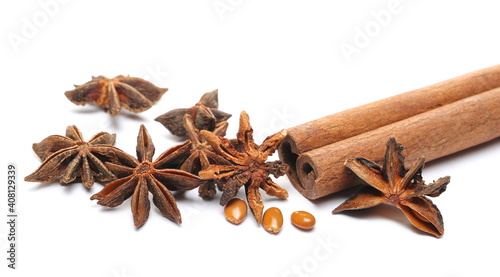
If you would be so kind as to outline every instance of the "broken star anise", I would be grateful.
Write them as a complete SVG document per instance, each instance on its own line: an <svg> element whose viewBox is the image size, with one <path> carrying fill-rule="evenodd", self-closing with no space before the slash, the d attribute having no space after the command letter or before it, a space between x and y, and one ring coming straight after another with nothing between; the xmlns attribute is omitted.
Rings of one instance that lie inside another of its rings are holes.
<svg viewBox="0 0 500 277"><path fill-rule="evenodd" d="M438 237L442 236L444 232L443 221L442 215L436 206L426 196L436 197L445 191L447 184L451 181L449 176L441 178L430 184L426 185L422 178L421 174L425 159L421 157L414 162L407 171L404 166L404 149L402 145L396 142L395 138L390 138L387 143L387 147L383 165L382 167L375 163L363 158L348 159L344 164L368 185L363 188L354 196L347 200L333 211L334 214L347 210L353 210L369 208L382 204L390 204L394 205L400 209L411 223L417 228Z"/></svg>
<svg viewBox="0 0 500 277"><path fill-rule="evenodd" d="M92 80L82 85L76 86L74 90L66 91L65 94L70 101L78 105L93 104L103 107L111 116L115 116L120 113L122 107L132 112L137 113L147 110L156 102L160 99L163 94L169 89L165 88L159 88L150 82L140 78L119 75L111 79L102 76L92 77Z"/></svg>
<svg viewBox="0 0 500 277"><path fill-rule="evenodd" d="M199 130L195 126L192 116L189 114L185 114L183 120L183 125L185 128L189 141L186 146L189 147L189 155L182 165L180 169L197 175L202 170L206 169L211 165L232 165L229 161L222 156L214 152L213 148L207 142L205 138L201 135ZM216 194L215 180L209 180L205 183L200 185L198 190L201 197L205 199L210 199ZM213 134L221 137L225 136L228 125L229 124L225 121L219 123L217 127L214 129Z"/></svg>
<svg viewBox="0 0 500 277"><path fill-rule="evenodd" d="M160 123L174 135L182 137L187 136L186 131L183 125L183 116L186 114L190 114L194 121L195 127L200 130L205 130L214 131L219 123L227 121L232 115L218 110L218 90L213 90L215 91L205 93L198 102L193 107L177 109L172 110L155 118L155 121Z"/></svg>
<svg viewBox="0 0 500 277"><path fill-rule="evenodd" d="M259 225L262 221L262 214L264 207L259 190L260 187L269 195L284 199L288 198L288 192L272 181L269 175L273 174L275 178L282 176L287 172L288 167L280 161L267 162L268 157L273 154L286 135L286 131L283 130L266 138L260 146L256 145L253 138L253 131L249 121L248 114L243 111L240 116L239 129L237 135L237 140L234 144L229 140L207 131L201 131L201 133L216 152L227 160L232 162L234 165L211 165L206 169L199 172L199 176L203 179L209 180L212 179L219 180L223 193L220 200L220 205L226 205L236 194L241 186L245 186L247 201Z"/></svg>
<svg viewBox="0 0 500 277"><path fill-rule="evenodd" d="M113 180L115 177L111 171L107 168L104 162L116 162L118 157L122 151L113 146L116 136L105 132L98 133L87 142L85 142L81 133L76 126L68 126L66 130L66 136L54 135L47 137L39 143L33 144L33 149L43 162L37 170L31 174L25 177L25 181L36 182L52 182L59 178L60 184L68 184L80 178L84 186L88 188L92 186L95 181L103 182Z"/></svg>
<svg viewBox="0 0 500 277"><path fill-rule="evenodd" d="M153 196L153 202L163 215L173 221L180 223L182 222L180 213L175 200L170 190L188 191L197 187L203 182L198 176L181 170L175 169L164 168L165 161L168 160L172 150L170 149L161 154L154 162L152 160L155 150L152 140L144 125L141 125L138 137L136 150L138 160L127 154L123 157L122 164L117 164L107 163L107 165L119 179L107 184L102 190L91 197L92 200L97 199L98 204L109 207L115 207L120 205L127 199L132 196L132 200L131 207L135 226L140 227L147 221L150 210L149 191Z"/></svg>

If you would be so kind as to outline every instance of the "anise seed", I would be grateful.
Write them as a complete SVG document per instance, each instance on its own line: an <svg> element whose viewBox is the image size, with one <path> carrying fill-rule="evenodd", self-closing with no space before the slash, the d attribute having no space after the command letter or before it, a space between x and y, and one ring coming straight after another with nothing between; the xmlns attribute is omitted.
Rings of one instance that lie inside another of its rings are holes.
<svg viewBox="0 0 500 277"><path fill-rule="evenodd" d="M291 223L295 226L301 229L306 230L312 230L316 222L315 218L311 213L304 211L296 211L292 213L291 218Z"/></svg>
<svg viewBox="0 0 500 277"><path fill-rule="evenodd" d="M276 207L272 207L268 209L267 209L264 214L262 223L265 230L270 233L273 234L277 234L281 229L283 225L283 217L282 213L280 209Z"/></svg>
<svg viewBox="0 0 500 277"><path fill-rule="evenodd" d="M228 202L224 209L224 214L227 220L232 223L235 224L239 224L243 221L247 214L247 207L246 202L239 198L234 198Z"/></svg>

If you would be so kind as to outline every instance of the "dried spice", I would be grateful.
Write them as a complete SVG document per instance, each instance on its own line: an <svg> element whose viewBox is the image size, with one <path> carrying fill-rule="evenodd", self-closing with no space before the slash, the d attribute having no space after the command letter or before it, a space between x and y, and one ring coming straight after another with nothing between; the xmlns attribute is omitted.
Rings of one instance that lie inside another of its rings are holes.
<svg viewBox="0 0 500 277"><path fill-rule="evenodd" d="M202 96L198 103L196 103L193 107L189 108L174 109L157 117L155 120L160 123L174 135L184 137L187 135L186 131L183 125L183 118L185 114L190 114L194 121L194 126L200 130L205 130L214 131L219 124L226 121L232 116L229 114L218 110L218 90L214 90L214 91L206 93Z"/></svg>
<svg viewBox="0 0 500 277"><path fill-rule="evenodd" d="M276 207L272 207L268 209L264 212L262 224L265 230L271 234L275 234L279 233L283 225L283 217L282 213L280 209Z"/></svg>
<svg viewBox="0 0 500 277"><path fill-rule="evenodd" d="M405 151L402 145L396 142L395 138L390 138L388 142L384 161L382 167L375 163L363 158L348 159L344 164L351 170L363 181L368 185L363 188L355 195L347 200L333 211L334 214L347 210L353 210L369 208L382 204L390 204L394 205L403 211L408 220L417 228L438 237L442 236L444 232L443 221L440 211L426 196L436 197L445 191L446 187L450 180L449 176L443 177L430 184L426 185L422 178L421 174L425 159L422 157L416 160L407 171L404 166Z"/></svg>
<svg viewBox="0 0 500 277"><path fill-rule="evenodd" d="M291 223L295 226L301 229L306 230L312 230L316 222L315 218L311 213L304 211L296 211L291 214Z"/></svg>
<svg viewBox="0 0 500 277"><path fill-rule="evenodd" d="M202 170L206 169L211 165L230 165L231 163L222 156L214 152L213 148L207 142L200 132L195 126L192 116L189 114L185 114L183 118L183 125L186 131L187 136L189 140L186 145L189 149L189 155L180 168L180 169L197 175ZM216 193L215 180L209 180L199 186L199 195L205 199L211 199ZM226 131L228 126L227 122L224 121L219 123L217 127L214 129L213 134L221 137L225 136Z"/></svg>
<svg viewBox="0 0 500 277"><path fill-rule="evenodd" d="M97 199L98 204L109 207L117 207L130 197L132 197L131 207L135 226L140 227L147 221L150 210L150 205L148 190L153 196L153 202L163 215L173 221L181 223L181 216L175 200L170 190L186 191L196 188L203 182L197 176L181 170L165 168L163 167L167 161L171 160L174 150L170 149L161 154L153 163L152 160L155 151L155 147L150 136L145 127L141 125L138 137L136 150L138 159L126 154L126 156L120 157L121 164L115 164L107 163L107 165L119 179L107 184L102 190L91 197L92 200Z"/></svg>
<svg viewBox="0 0 500 277"><path fill-rule="evenodd" d="M188 141L169 150L170 152L164 160L164 167L180 169L188 172L197 175L199 171L208 168L208 166L212 164L223 165L230 165L231 163L223 157L214 152L212 148L194 125L193 119L190 114L185 114L183 118L183 125L186 129ZM205 199L211 199L216 193L216 189L215 180L207 180L199 186L198 190L201 197ZM224 136L229 123L225 122L220 122L213 132L215 135Z"/></svg>
<svg viewBox="0 0 500 277"><path fill-rule="evenodd" d="M203 179L207 180L214 179L220 181L220 188L223 192L220 201L220 205L226 205L236 194L240 187L245 186L247 201L259 225L262 220L262 214L264 207L259 190L260 187L269 195L278 197L285 200L288 196L287 191L273 182L269 176L272 174L276 178L284 175L289 168L280 161L267 162L268 157L273 154L276 149L286 136L286 132L283 130L266 138L260 146L256 145L253 138L253 131L249 121L248 114L243 111L240 116L239 129L237 135L236 147L227 139L216 135L211 132L201 130L201 133L212 147L215 152L233 163L233 165L211 165L206 169L199 172L199 176Z"/></svg>
<svg viewBox="0 0 500 277"><path fill-rule="evenodd" d="M228 202L224 208L224 214L227 220L232 223L238 225L236 224L240 224L243 221L247 214L247 207L246 202L239 198L234 198Z"/></svg>
<svg viewBox="0 0 500 277"><path fill-rule="evenodd" d="M122 151L113 146L115 142L115 136L105 132L101 132L92 137L88 142L85 142L81 133L76 126L68 126L66 130L66 136L54 135L47 137L39 143L33 144L33 149L43 162L39 168L31 174L25 177L25 181L36 182L51 182L59 179L60 184L68 184L80 178L84 186L89 188L93 185L95 181L104 182L113 180L115 177L111 171L106 167L105 162L118 162L118 156L122 155Z"/></svg>
<svg viewBox="0 0 500 277"><path fill-rule="evenodd" d="M75 89L65 92L66 97L72 102L78 105L92 104L100 106L104 108L106 112L113 116L119 115L122 107L132 112L137 113L147 110L156 102L160 99L163 94L169 89L165 88L160 88L148 81L139 78L119 75L111 79L102 76L92 77L92 80L82 85L75 86Z"/></svg>
<svg viewBox="0 0 500 277"><path fill-rule="evenodd" d="M302 195L311 200L317 199L356 185L351 174L345 174L346 169L344 163L345 159L363 155L367 158L374 159L383 156L384 149L373 149L373 145L381 141L386 141L389 134L404 142L406 148L425 157L427 162L455 153L500 137L500 64L472 72L428 86L416 89L319 118L287 129L288 135L278 150L281 159L291 166L287 174L292 184ZM412 157L413 153L409 153L408 159L414 160L418 156Z"/></svg>

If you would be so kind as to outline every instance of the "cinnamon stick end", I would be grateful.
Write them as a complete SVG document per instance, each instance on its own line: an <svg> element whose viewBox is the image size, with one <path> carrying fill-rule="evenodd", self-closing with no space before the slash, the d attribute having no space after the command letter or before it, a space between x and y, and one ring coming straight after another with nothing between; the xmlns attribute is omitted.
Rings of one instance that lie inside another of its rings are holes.
<svg viewBox="0 0 500 277"><path fill-rule="evenodd" d="M281 144L278 149L279 158L283 162L288 165L289 169L286 175L287 175L290 181L296 190L304 196L309 199L315 199L315 195L313 191L308 187L304 187L301 181L298 173L297 162L299 155L294 139L288 135ZM310 172L313 168L305 168L304 170Z"/></svg>

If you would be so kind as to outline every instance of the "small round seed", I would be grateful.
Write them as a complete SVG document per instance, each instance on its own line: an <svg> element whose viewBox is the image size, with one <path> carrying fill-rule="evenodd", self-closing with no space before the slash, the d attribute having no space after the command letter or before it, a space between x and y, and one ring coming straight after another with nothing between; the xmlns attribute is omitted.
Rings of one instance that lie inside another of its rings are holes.
<svg viewBox="0 0 500 277"><path fill-rule="evenodd" d="M301 229L307 230L311 230L314 227L315 223L315 218L311 213L304 211L294 211L291 216L291 220L292 224Z"/></svg>
<svg viewBox="0 0 500 277"><path fill-rule="evenodd" d="M241 223L246 216L247 214L247 207L246 202L239 198L233 198L233 199L229 201L226 205L224 209L224 214L227 220L232 223L237 224Z"/></svg>
<svg viewBox="0 0 500 277"><path fill-rule="evenodd" d="M278 233L281 229L283 224L283 217L282 213L280 209L275 207L270 207L272 208L267 209L264 214L262 223L265 230L270 233L274 234Z"/></svg>

